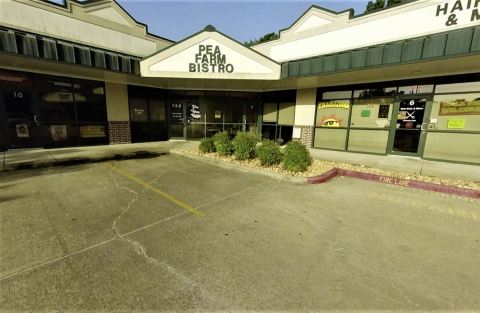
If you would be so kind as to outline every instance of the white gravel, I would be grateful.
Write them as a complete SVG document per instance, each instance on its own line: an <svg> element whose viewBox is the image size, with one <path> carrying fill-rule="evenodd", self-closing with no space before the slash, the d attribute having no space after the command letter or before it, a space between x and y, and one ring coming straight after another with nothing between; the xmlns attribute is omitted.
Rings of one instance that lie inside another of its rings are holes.
<svg viewBox="0 0 480 313"><path fill-rule="evenodd" d="M221 156L215 153L200 153L198 149L191 149L187 150L178 150L213 159L220 160L234 164L252 168L262 169L291 176L300 177L311 177L320 175L333 168L339 168L354 171L393 177L397 178L414 180L437 184L452 186L477 190L480 190L480 182L450 179L433 177L415 174L386 170L358 165L330 161L318 160L313 160L307 171L298 173L286 171L282 168L281 164L270 167L261 166L259 160L257 159L241 161L235 160L233 156Z"/></svg>

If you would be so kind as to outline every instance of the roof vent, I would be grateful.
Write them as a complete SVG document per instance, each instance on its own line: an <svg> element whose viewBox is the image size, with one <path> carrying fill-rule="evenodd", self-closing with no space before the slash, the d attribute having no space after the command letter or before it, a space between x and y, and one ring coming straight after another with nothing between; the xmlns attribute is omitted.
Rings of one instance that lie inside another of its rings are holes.
<svg viewBox="0 0 480 313"><path fill-rule="evenodd" d="M213 25L208 24L210 25L207 25L204 29L204 31L212 32L217 30L216 29Z"/></svg>

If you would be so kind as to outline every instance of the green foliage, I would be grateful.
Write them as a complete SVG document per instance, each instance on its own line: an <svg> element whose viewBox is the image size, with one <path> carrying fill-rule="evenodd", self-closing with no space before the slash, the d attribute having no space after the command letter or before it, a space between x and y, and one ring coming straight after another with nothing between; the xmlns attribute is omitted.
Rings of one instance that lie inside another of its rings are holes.
<svg viewBox="0 0 480 313"><path fill-rule="evenodd" d="M237 160L244 160L253 158L255 155L255 149L257 141L257 137L253 134L249 132L238 132L232 142L234 149L234 155Z"/></svg>
<svg viewBox="0 0 480 313"><path fill-rule="evenodd" d="M207 138L205 139L204 139L200 142L199 149L201 153L209 153L214 152L216 151L213 138Z"/></svg>
<svg viewBox="0 0 480 313"><path fill-rule="evenodd" d="M230 140L228 132L218 132L212 137L216 151L219 155L231 155L233 151L233 146Z"/></svg>
<svg viewBox="0 0 480 313"><path fill-rule="evenodd" d="M262 166L269 166L277 164L281 162L282 156L279 146L274 142L269 140L264 140L260 146L256 148L256 154Z"/></svg>
<svg viewBox="0 0 480 313"><path fill-rule="evenodd" d="M266 34L258 39L251 40L247 42L244 42L244 44L248 47L265 42L271 41L279 38L280 37L279 34L275 33L276 32L272 32L267 34Z"/></svg>
<svg viewBox="0 0 480 313"><path fill-rule="evenodd" d="M392 6L402 4L407 2L411 0L376 0L374 1L369 1L367 5L366 9L364 13L370 13L378 11L382 9L391 7Z"/></svg>
<svg viewBox="0 0 480 313"><path fill-rule="evenodd" d="M410 0L387 0L387 2L386 7L390 7L390 6L402 4L407 2Z"/></svg>
<svg viewBox="0 0 480 313"><path fill-rule="evenodd" d="M384 8L385 6L385 0L375 0L375 2L371 1L369 1L366 8L365 13L371 13L379 10Z"/></svg>
<svg viewBox="0 0 480 313"><path fill-rule="evenodd" d="M294 172L302 172L306 170L311 163L311 158L308 149L301 143L297 141L291 141L284 147L284 153L283 166L286 170Z"/></svg>

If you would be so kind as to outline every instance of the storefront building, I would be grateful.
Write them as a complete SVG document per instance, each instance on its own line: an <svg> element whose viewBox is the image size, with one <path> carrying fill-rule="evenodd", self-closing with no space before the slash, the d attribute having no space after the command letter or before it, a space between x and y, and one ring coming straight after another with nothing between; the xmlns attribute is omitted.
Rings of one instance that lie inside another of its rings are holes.
<svg viewBox="0 0 480 313"><path fill-rule="evenodd" d="M198 139L208 137L219 131L235 132L255 129L265 138L283 143L296 139L313 148L384 155L389 154L455 162L480 164L480 1L462 1L418 0L370 14L354 16L352 11L336 12L313 6L288 28L280 31L279 39L248 48L210 26L177 43L149 33L146 25L137 22L113 0L66 1L64 6L41 0L2 0L0 4L0 147L4 149L126 143L178 139Z"/></svg>

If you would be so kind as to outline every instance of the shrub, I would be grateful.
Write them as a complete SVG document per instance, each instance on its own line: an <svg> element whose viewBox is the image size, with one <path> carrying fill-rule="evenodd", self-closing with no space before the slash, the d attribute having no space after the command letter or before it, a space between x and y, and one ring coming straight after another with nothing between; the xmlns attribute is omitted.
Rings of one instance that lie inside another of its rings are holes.
<svg viewBox="0 0 480 313"><path fill-rule="evenodd" d="M289 171L296 172L301 172L306 170L311 163L311 158L309 152L305 146L301 143L297 141L291 141L285 146L284 151L283 168Z"/></svg>
<svg viewBox="0 0 480 313"><path fill-rule="evenodd" d="M269 166L277 164L281 162L282 156L281 152L279 147L275 142L267 140L264 140L260 146L256 148L256 153L259 160L262 166Z"/></svg>
<svg viewBox="0 0 480 313"><path fill-rule="evenodd" d="M257 137L253 134L248 132L238 132L232 142L234 149L233 154L237 160L244 160L254 158L255 154L255 149L257 141Z"/></svg>
<svg viewBox="0 0 480 313"><path fill-rule="evenodd" d="M231 155L233 151L233 146L230 140L229 135L227 132L220 132L218 133L217 133L212 137L216 151L219 155Z"/></svg>
<svg viewBox="0 0 480 313"><path fill-rule="evenodd" d="M213 138L206 138L201 141L199 147L199 151L202 153L209 153L214 152L216 151Z"/></svg>

